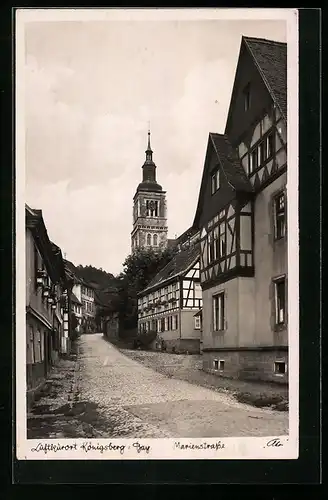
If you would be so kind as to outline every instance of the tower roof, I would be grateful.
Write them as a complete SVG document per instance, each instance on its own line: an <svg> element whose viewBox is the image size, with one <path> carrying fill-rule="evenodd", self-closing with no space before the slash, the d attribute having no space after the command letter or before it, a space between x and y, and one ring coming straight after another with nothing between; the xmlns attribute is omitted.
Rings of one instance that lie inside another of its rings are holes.
<svg viewBox="0 0 328 500"><path fill-rule="evenodd" d="M158 192L162 191L162 186L157 183L156 178L156 166L152 158L153 152L151 148L150 141L150 130L148 130L148 142L146 152L145 150L146 155L146 159L142 167L143 173L143 178L141 183L137 186L137 191L148 191L152 192L153 191Z"/></svg>

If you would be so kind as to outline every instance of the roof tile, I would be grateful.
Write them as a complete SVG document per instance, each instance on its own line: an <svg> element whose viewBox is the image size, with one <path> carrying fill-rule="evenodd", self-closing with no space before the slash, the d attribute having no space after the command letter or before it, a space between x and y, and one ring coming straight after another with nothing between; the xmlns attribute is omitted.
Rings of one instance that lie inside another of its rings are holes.
<svg viewBox="0 0 328 500"><path fill-rule="evenodd" d="M244 39L253 56L264 79L274 100L281 110L281 111L287 120L287 44L270 40L246 37Z"/></svg>
<svg viewBox="0 0 328 500"><path fill-rule="evenodd" d="M142 294L146 291L158 285L163 284L174 276L178 276L182 274L196 261L199 256L200 248L198 243L177 253L170 261L153 279L148 285L141 293Z"/></svg>
<svg viewBox="0 0 328 500"><path fill-rule="evenodd" d="M222 168L228 181L237 191L252 192L252 186L242 166L240 161L227 136L223 134L211 133L209 134L216 152Z"/></svg>

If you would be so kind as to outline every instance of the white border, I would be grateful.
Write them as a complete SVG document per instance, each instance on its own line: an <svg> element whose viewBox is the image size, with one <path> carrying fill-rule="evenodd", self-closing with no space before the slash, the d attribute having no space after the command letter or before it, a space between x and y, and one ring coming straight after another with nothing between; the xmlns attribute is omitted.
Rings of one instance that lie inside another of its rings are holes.
<svg viewBox="0 0 328 500"><path fill-rule="evenodd" d="M299 296L298 229L298 27L298 11L294 9L163 9L51 9L17 9L16 14L16 170L16 420L17 458L21 460L68 459L129 459L298 459L299 361L298 357L299 337ZM190 20L241 20L286 20L287 25L288 63L288 131L288 172L287 176L288 206L288 312L289 336L289 383L289 436L278 436L235 438L183 439L148 439L144 440L122 439L104 440L86 439L42 440L26 440L26 397L25 356L26 352L25 301L25 130L24 109L25 23L44 21L101 21ZM270 439L280 440L281 446L266 446ZM54 449L54 445L63 446L73 446L72 450ZM176 447L178 443L196 446L196 449ZM89 443L98 449L86 451ZM136 442L145 447L141 452ZM101 451L101 445L109 448ZM41 442L42 449L36 451ZM113 449L114 445L119 447L117 451ZM83 442L88 444L83 449ZM47 449L51 444L53 449Z"/></svg>

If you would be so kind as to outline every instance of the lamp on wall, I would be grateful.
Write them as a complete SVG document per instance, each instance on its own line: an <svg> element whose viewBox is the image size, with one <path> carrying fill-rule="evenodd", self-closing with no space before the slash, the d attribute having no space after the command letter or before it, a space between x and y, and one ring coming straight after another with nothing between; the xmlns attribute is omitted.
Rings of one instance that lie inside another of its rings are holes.
<svg viewBox="0 0 328 500"><path fill-rule="evenodd" d="M44 298L49 296L50 290L50 289L49 285L44 285L43 288L43 296Z"/></svg>

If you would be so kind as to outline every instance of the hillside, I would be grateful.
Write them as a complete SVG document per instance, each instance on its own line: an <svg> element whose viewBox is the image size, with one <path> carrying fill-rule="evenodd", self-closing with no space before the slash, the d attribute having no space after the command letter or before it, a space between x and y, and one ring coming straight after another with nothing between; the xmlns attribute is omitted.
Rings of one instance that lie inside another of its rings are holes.
<svg viewBox="0 0 328 500"><path fill-rule="evenodd" d="M75 268L76 270L76 274L87 282L97 284L100 289L106 288L111 285L112 281L114 277L113 274L107 272L101 269L98 269L90 265L85 266L79 265Z"/></svg>

